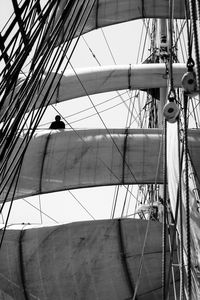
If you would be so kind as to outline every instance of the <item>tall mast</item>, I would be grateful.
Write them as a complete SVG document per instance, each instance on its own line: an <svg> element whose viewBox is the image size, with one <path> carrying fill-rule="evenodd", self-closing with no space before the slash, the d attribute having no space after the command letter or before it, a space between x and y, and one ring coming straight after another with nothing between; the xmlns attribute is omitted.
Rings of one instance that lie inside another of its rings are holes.
<svg viewBox="0 0 200 300"><path fill-rule="evenodd" d="M167 26L166 22L168 22L164 19L160 19L159 22L159 43L158 47L160 52L159 59L160 63L165 63L168 55L168 51L167 34ZM167 92L167 86L166 88L164 87L165 88L160 88L160 99L158 113L158 126L159 128L163 128L163 109L166 102Z"/></svg>
<svg viewBox="0 0 200 300"><path fill-rule="evenodd" d="M165 300L166 298L166 248L166 216L167 212L165 211L167 210L166 205L166 189L165 182L164 184L159 186L159 195L163 200L163 231L162 246L163 250L162 255L162 291L163 291L162 295L162 299ZM166 63L168 51L167 36L167 26L166 22L168 22L164 19L160 19L159 22L159 44L160 42L159 48L160 52L159 59L160 63ZM166 102L167 94L167 87L163 87L165 88L160 88L160 100L158 112L158 125L159 129L164 127L163 109ZM166 174L164 174L164 177L166 177Z"/></svg>

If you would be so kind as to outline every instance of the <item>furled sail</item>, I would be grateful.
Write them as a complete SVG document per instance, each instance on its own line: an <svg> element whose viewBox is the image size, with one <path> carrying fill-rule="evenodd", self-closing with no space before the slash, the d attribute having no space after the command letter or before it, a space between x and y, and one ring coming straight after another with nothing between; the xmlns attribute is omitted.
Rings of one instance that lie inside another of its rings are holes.
<svg viewBox="0 0 200 300"><path fill-rule="evenodd" d="M96 129L94 130L80 130L76 131L60 130L54 130L41 134L36 134L29 144L22 163L15 196L17 198L33 195L70 189L85 187L120 184L132 184L163 183L162 158L162 131L157 129L132 129L128 130L118 129L112 130ZM13 179L15 172L13 161L17 161L23 149L16 156L17 146L7 164L6 171L1 175L4 176L4 183L8 179L7 187L1 195L2 202L9 186L13 189L14 184L9 184ZM192 157L198 160L199 158L197 154L200 150L199 130L191 130L189 133L189 145ZM197 164L196 172L200 177L200 169ZM11 198L11 190L10 190L9 198Z"/></svg>
<svg viewBox="0 0 200 300"><path fill-rule="evenodd" d="M1 299L7 300L38 299L82 299L93 300L97 299L112 300L131 299L137 287L137 300L160 299L162 294L161 270L162 250L161 244L162 226L159 222L150 221L148 233L146 239L147 221L130 219L104 220L89 222L81 222L56 226L30 229L26 230L7 230L2 248L0 252L0 293ZM138 286L137 283L141 258L143 266ZM167 246L167 259L169 262L169 246ZM173 290L169 299L174 299ZM145 251L142 255L143 243Z"/></svg>
<svg viewBox="0 0 200 300"><path fill-rule="evenodd" d="M141 64L139 65L129 65L98 67L79 69L77 69L75 74L73 71L67 71L64 75L52 73L48 78L44 75L42 81L30 103L29 110L32 108L37 109L44 100L44 95L48 92L49 93L48 104L52 104L88 95L124 89L146 89L151 88L166 87L167 85L168 78L165 64ZM174 84L177 88L181 86L181 79L186 70L185 64L174 63L173 68ZM12 107L23 103L23 99L19 100L19 95L23 86L22 78L12 94L13 100ZM1 109L0 116L8 109L11 100L8 96ZM31 76L29 80L31 83ZM49 103L49 98L51 99Z"/></svg>

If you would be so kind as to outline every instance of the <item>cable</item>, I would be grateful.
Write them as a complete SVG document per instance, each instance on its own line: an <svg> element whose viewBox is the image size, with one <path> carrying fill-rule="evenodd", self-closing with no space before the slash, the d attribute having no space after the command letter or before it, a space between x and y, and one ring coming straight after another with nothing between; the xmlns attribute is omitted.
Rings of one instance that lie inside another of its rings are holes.
<svg viewBox="0 0 200 300"><path fill-rule="evenodd" d="M112 51L107 39L103 29L101 27L101 31L107 46L109 50L109 52L111 56L114 63L117 64Z"/></svg>
<svg viewBox="0 0 200 300"><path fill-rule="evenodd" d="M76 196L69 190L68 191L71 195L78 203L87 213L94 221L95 219L93 216L83 205L77 198L78 197L74 197Z"/></svg>
<svg viewBox="0 0 200 300"><path fill-rule="evenodd" d="M44 215L45 216L54 222L58 224L59 224L59 222L47 214L41 210L41 208L42 207L38 208L27 200L23 198L22 199L22 200L31 206L35 209L40 212L40 215ZM42 218L41 219L42 221Z"/></svg>
<svg viewBox="0 0 200 300"><path fill-rule="evenodd" d="M186 200L185 198L186 204L186 229L187 257L187 285L188 299L191 299L192 277L191 279L191 251L190 246L191 248L190 235L190 213L189 194L189 181L188 162L188 145L187 126L187 102L188 100L186 95L184 92L184 140L185 166L185 178Z"/></svg>

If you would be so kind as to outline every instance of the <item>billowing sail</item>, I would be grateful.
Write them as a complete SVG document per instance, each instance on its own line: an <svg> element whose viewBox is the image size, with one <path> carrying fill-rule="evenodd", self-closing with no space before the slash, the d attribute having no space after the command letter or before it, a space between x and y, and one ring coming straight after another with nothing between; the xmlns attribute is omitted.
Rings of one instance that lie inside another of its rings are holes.
<svg viewBox="0 0 200 300"><path fill-rule="evenodd" d="M73 299L93 300L98 299L111 300L132 299L135 289L138 300L161 299L162 291L161 274L162 246L161 248L162 225L157 222L150 221L147 239L145 235L148 221L132 219L124 219L120 220L104 220L88 222L82 222L56 226L22 230L7 230L4 242L0 252L0 293L1 299L9 300L36 299L58 299L62 300ZM142 270L139 283L137 285L140 263L142 263ZM167 260L169 260L169 249L167 245ZM169 299L173 300L174 296L172 291ZM142 255L143 243L145 251Z"/></svg>
<svg viewBox="0 0 200 300"><path fill-rule="evenodd" d="M135 183L147 183L162 182L162 154L160 156L162 145L161 133L156 130L128 130L127 133L124 129L114 130L97 129L95 130L86 130L72 131L56 130L48 131L44 134L36 135L30 143L22 163L17 189L15 195L17 198L25 196L76 188L96 186ZM16 152L10 157L10 162L7 166L8 173L6 177L12 179L14 172L13 158Z"/></svg>
<svg viewBox="0 0 200 300"><path fill-rule="evenodd" d="M127 130L119 129L112 130L96 129L94 130L79 130L75 131L61 130L57 130L47 131L47 133L35 135L29 145L24 157L21 168L15 196L17 198L33 195L70 189L86 187L121 184L130 184L163 183L162 142L162 131L157 129L133 129ZM1 197L1 201L3 201L7 189L14 177L16 176L13 161L17 161L20 154L15 157L15 151L7 164L7 175L1 174L5 176L4 181L9 178L6 189ZM199 131L191 130L189 133L189 146L191 151L191 155L198 158L197 154L200 150ZM197 164L196 172L200 175L200 169ZM12 183L12 189L16 186ZM19 144L23 141L19 139ZM22 146L21 151L24 151Z"/></svg>
<svg viewBox="0 0 200 300"><path fill-rule="evenodd" d="M92 9L89 17L82 32L85 33L95 29L100 28L107 26L129 21L138 19L151 18L169 18L169 5L168 1L164 0L115 0L108 0L110 1L101 0L95 1L91 0L90 3L95 3ZM176 0L173 4L174 6L173 17L176 19L181 19L185 18L184 2L180 0ZM65 5L67 1L66 0L62 0L59 6L59 10L57 14L57 20L61 15ZM80 32L80 29L79 29L76 34L77 36ZM80 28L82 27L82 24L80 24ZM80 0L75 1L78 3Z"/></svg>
<svg viewBox="0 0 200 300"><path fill-rule="evenodd" d="M32 99L32 103L30 103L29 110L33 107L35 109L39 107L44 100L44 96L48 90L49 95L48 99L48 104L52 104L88 95L124 89L146 89L162 87L166 87L168 80L167 72L165 64L141 64L139 65L129 65L98 67L79 69L76 70L76 74L72 71L67 71L64 75L52 73L48 78L44 75L40 86ZM181 79L186 70L185 64L177 64L173 64L174 85L177 87L181 87ZM19 102L19 93L23 86L23 81L20 81L20 84L15 88L14 99L12 106L18 105L20 108L20 104L24 103L22 98ZM10 97L8 97L1 110L0 117L8 107L10 102ZM45 86L42 85L45 81ZM29 80L31 83L31 76Z"/></svg>

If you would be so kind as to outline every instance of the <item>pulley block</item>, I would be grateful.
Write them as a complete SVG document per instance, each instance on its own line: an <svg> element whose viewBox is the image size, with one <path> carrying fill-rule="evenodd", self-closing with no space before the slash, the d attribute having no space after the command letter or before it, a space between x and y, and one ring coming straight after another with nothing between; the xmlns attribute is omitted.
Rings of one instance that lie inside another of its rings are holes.
<svg viewBox="0 0 200 300"><path fill-rule="evenodd" d="M190 94L193 93L197 92L196 77L195 72L193 71L189 71L185 73L182 78L182 85L185 92Z"/></svg>
<svg viewBox="0 0 200 300"><path fill-rule="evenodd" d="M175 123L177 118L179 114L179 109L176 104L175 102L170 102L166 103L163 110L163 114L166 119L169 123Z"/></svg>

